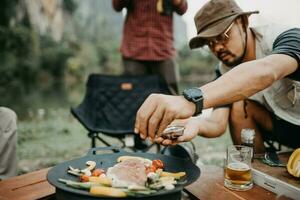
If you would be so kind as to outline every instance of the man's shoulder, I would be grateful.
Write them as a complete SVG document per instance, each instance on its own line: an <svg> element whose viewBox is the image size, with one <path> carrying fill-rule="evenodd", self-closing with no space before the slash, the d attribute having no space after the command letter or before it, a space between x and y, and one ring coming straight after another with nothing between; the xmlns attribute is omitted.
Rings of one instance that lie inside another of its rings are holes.
<svg viewBox="0 0 300 200"><path fill-rule="evenodd" d="M265 49L266 47L268 48L264 50L266 50L270 53L273 47L273 44L277 37L282 33L291 29L296 28L292 26L283 25L274 23L272 23L267 25L255 26L251 27L251 29L255 35L257 42L265 44Z"/></svg>
<svg viewBox="0 0 300 200"><path fill-rule="evenodd" d="M273 23L270 24L257 26L254 26L250 28L255 31L257 33L263 36L266 35L277 35L283 32L297 27L285 25Z"/></svg>

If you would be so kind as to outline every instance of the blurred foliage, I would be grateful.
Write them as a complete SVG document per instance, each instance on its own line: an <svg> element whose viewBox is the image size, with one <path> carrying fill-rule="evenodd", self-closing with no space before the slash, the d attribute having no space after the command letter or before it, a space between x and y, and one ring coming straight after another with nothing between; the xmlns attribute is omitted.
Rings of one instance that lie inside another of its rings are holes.
<svg viewBox="0 0 300 200"><path fill-rule="evenodd" d="M1 63L0 72L1 76L0 81L0 92L1 100L0 104L4 104L22 96L27 94L30 90L35 84L34 80L36 75L38 71L39 55L39 51L37 49L39 45L38 40L34 39L37 37L35 32L29 29L24 26L7 27L0 27L0 57Z"/></svg>
<svg viewBox="0 0 300 200"><path fill-rule="evenodd" d="M27 107L35 103L31 101L35 99L37 91L42 94L47 98L47 92L52 93L54 89L58 94L63 91L63 86L64 72L66 67L67 59L71 56L75 54L75 50L68 47L66 43L58 44L49 37L47 36L40 37L34 30L22 25L17 26L9 27L0 27L0 55L1 63L0 72L1 76L0 81L0 96L2 97L0 100L0 105L4 105L17 109L15 110L23 109L20 107Z"/></svg>
<svg viewBox="0 0 300 200"><path fill-rule="evenodd" d="M0 26L4 26L7 27L11 21L12 17L16 15L16 6L19 2L19 0L3 0L1 1L0 12Z"/></svg>
<svg viewBox="0 0 300 200"><path fill-rule="evenodd" d="M217 59L211 55L211 54L208 49L204 48L191 51L187 46L185 46L178 50L178 63L180 67L180 71L181 79L180 89L183 89L187 87L191 87L200 86L213 80L214 80L215 76L215 68L217 63Z"/></svg>
<svg viewBox="0 0 300 200"><path fill-rule="evenodd" d="M217 59L214 57L212 57L208 49L204 49L196 50L191 51L187 46L184 46L184 47L178 50L178 54L179 60L178 58L181 67L180 70L182 76L188 76L192 74L203 74L203 73L207 74L211 74L214 70L217 63Z"/></svg>
<svg viewBox="0 0 300 200"><path fill-rule="evenodd" d="M77 4L72 0L63 0L63 6L64 10L68 11L68 12L72 13L76 10L77 6Z"/></svg>
<svg viewBox="0 0 300 200"><path fill-rule="evenodd" d="M119 73L119 54L115 52L119 43L109 31L103 31L103 26L109 28L109 25L105 25L105 20L98 16L99 20L102 20L100 24L96 26L85 23L89 18L80 19L80 13L75 12L77 8L77 2L72 0L64 0L62 6L64 10L75 17L66 17L66 30L61 41L57 42L52 39L51 35L41 35L32 27L28 23L28 18L26 14L23 19L15 23L11 23L12 21L16 22L16 8L20 2L19 0L11 1L6 0L1 7L0 20L0 60L2 61L0 65L0 105L13 108L21 116L31 107L48 106L60 104L78 103L79 99L82 98L82 92L85 80L89 73L96 72ZM88 26L94 27L91 31L81 31L87 30ZM68 31L69 27L73 27L72 31ZM99 34L95 35L95 27Z"/></svg>

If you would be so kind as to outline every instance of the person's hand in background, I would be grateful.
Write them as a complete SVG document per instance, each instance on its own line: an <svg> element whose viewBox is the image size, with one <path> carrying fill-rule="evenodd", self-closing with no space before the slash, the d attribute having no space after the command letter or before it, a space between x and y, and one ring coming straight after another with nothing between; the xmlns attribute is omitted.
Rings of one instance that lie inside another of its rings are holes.
<svg viewBox="0 0 300 200"><path fill-rule="evenodd" d="M184 130L183 135L174 140L168 139L164 139L164 138L159 136L155 138L154 142L164 145L175 145L179 143L184 142L190 141L198 135L200 130L201 130L201 119L198 117L191 117L191 118L179 120L175 120L168 126L183 126L184 128Z"/></svg>
<svg viewBox="0 0 300 200"><path fill-rule="evenodd" d="M165 139L159 136L156 137L154 141L160 144L165 145L175 145L179 143L184 142L190 141L198 135L203 137L210 138L215 138L221 136L226 130L229 117L230 110L230 106L226 107L222 107L216 108L208 115L202 115L195 117L191 117L187 119L175 120L168 126L173 126L175 125L180 126L184 126L184 130L183 135L179 137L175 140Z"/></svg>

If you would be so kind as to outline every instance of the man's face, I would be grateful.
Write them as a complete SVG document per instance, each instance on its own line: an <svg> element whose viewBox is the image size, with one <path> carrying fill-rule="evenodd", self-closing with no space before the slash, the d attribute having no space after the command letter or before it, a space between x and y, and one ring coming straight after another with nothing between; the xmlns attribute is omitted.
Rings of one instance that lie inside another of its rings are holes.
<svg viewBox="0 0 300 200"><path fill-rule="evenodd" d="M232 67L233 67L241 63L242 63L243 59L245 44L245 34L242 26L241 21L237 20L231 24L227 30L226 30L220 35L216 37L207 39L207 44L214 55L227 66Z"/></svg>

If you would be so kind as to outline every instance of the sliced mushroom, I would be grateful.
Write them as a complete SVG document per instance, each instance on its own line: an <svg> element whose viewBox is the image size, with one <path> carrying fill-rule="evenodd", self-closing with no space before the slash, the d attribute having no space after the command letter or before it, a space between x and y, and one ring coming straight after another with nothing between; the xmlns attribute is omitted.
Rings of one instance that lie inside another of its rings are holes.
<svg viewBox="0 0 300 200"><path fill-rule="evenodd" d="M88 165L88 167L80 171L83 173L88 176L91 176L92 173L91 172L96 166L96 162L94 161L88 161L87 160L86 165Z"/></svg>
<svg viewBox="0 0 300 200"><path fill-rule="evenodd" d="M79 173L80 171L80 169L74 168L71 166L69 166L70 171L77 172Z"/></svg>
<svg viewBox="0 0 300 200"><path fill-rule="evenodd" d="M84 175L89 176L93 175L92 174L92 172L88 170L82 170L82 173L84 173Z"/></svg>
<svg viewBox="0 0 300 200"><path fill-rule="evenodd" d="M70 174L77 176L81 176L81 173L74 171L70 170L66 171Z"/></svg>

